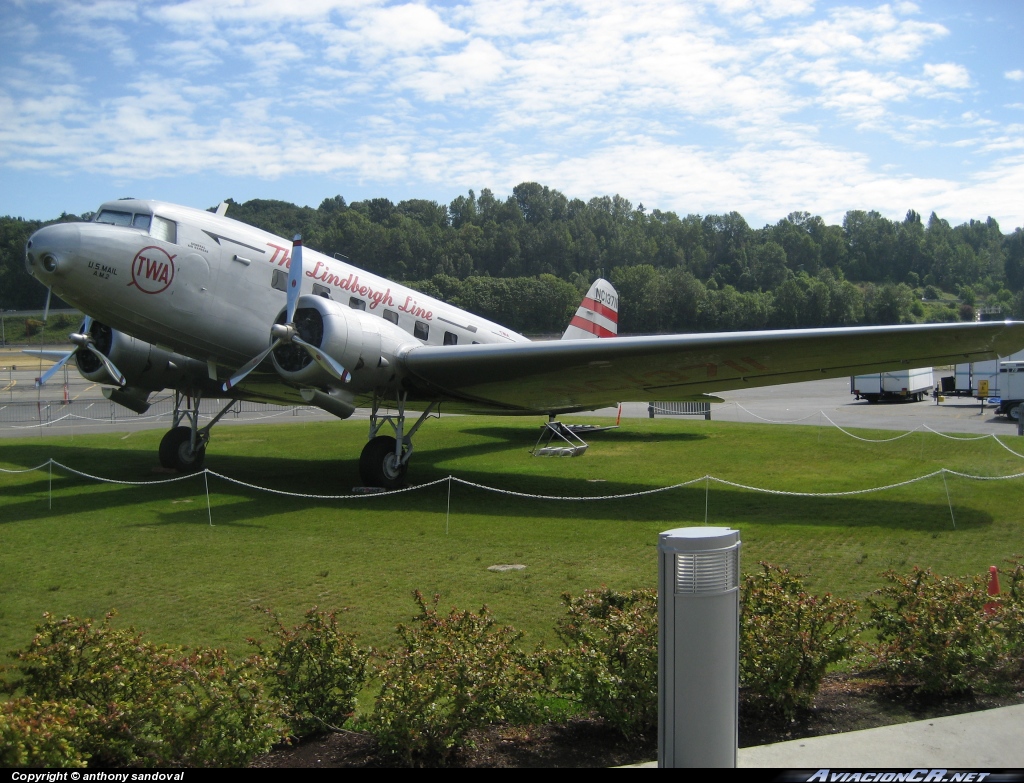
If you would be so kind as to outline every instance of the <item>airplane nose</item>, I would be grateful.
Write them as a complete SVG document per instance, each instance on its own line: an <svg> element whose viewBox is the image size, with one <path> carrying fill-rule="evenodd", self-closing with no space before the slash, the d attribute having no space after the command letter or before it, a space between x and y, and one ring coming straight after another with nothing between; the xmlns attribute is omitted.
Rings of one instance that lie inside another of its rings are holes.
<svg viewBox="0 0 1024 783"><path fill-rule="evenodd" d="M81 233L77 223L60 223L44 227L32 234L26 245L26 271L44 282L68 270L68 266L73 260L79 249L81 241Z"/></svg>

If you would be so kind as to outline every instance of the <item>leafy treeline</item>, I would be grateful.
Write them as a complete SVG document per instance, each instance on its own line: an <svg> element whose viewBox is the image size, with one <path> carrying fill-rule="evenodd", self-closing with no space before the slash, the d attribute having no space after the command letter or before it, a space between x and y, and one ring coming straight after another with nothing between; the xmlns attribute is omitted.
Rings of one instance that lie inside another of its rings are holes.
<svg viewBox="0 0 1024 783"><path fill-rule="evenodd" d="M5 216L0 218L0 310L19 309L43 309L46 297L45 290L25 270L25 250L26 242L33 232L47 223L80 220L78 216L65 213L53 221L28 220ZM55 308L68 306L55 297L50 305ZM82 215L86 219L92 215Z"/></svg>
<svg viewBox="0 0 1024 783"><path fill-rule="evenodd" d="M395 203L383 197L349 204L341 195L324 200L317 209L266 199L231 205L228 215L286 237L301 231L308 245L328 254L344 254L359 266L392 279L404 281L522 331L558 331L592 279L603 274L619 288L623 332L700 331L971 319L976 305L1001 306L1002 314L1024 315L1024 229L1004 236L994 218L953 226L933 213L926 222L913 210L898 222L872 211L850 210L840 225L827 225L823 219L801 211L760 229L751 228L739 213L705 216L648 210L617 195L581 201L534 182L517 185L509 197L500 200L488 189L458 197L447 205L418 198ZM8 286L11 276L22 277L23 238L38 224L4 217L0 231L0 307L37 306L38 293L23 282Z"/></svg>

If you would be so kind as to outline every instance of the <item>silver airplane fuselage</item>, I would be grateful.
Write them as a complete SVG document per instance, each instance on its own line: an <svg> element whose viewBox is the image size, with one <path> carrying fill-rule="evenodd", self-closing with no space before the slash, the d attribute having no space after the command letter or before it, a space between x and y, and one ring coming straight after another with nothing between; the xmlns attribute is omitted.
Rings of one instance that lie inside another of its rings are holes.
<svg viewBox="0 0 1024 783"><path fill-rule="evenodd" d="M91 222L59 223L42 228L33 235L26 249L27 271L71 305L113 329L206 365L208 381L224 380L232 370L267 347L272 324L285 307L287 277L291 259L292 242L219 214L158 201L122 200L103 203ZM358 397L401 381L400 377L379 372L380 358L417 345L496 344L527 341L523 336L504 327L347 263L307 249L303 266L301 294L322 296L349 310L347 328L374 334L367 342L378 354L353 358L349 393Z"/></svg>

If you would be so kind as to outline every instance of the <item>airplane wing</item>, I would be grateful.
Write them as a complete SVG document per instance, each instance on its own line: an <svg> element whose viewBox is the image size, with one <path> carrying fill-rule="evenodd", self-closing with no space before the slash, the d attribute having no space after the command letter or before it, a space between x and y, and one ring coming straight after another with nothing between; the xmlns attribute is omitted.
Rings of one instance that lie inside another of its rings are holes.
<svg viewBox="0 0 1024 783"><path fill-rule="evenodd" d="M891 326L624 337L611 339L458 346L413 346L398 357L411 398L456 402L460 409L482 412L527 413L559 413L587 410L633 400L685 401L710 392L854 375L869 372L976 361L1008 355L1024 347L1024 322L1001 322Z"/></svg>

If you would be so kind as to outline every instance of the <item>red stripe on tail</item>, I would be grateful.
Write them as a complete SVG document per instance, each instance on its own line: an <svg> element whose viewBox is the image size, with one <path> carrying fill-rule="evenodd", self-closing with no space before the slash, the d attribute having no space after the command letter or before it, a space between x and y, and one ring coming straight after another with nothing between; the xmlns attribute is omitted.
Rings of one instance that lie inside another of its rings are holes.
<svg viewBox="0 0 1024 783"><path fill-rule="evenodd" d="M617 324L617 312L603 304L589 297L585 297L582 302L581 306L598 314Z"/></svg>
<svg viewBox="0 0 1024 783"><path fill-rule="evenodd" d="M600 338L615 337L616 333L605 328L596 323L587 320L577 315L571 320L570 325L575 326L585 331L593 334Z"/></svg>

